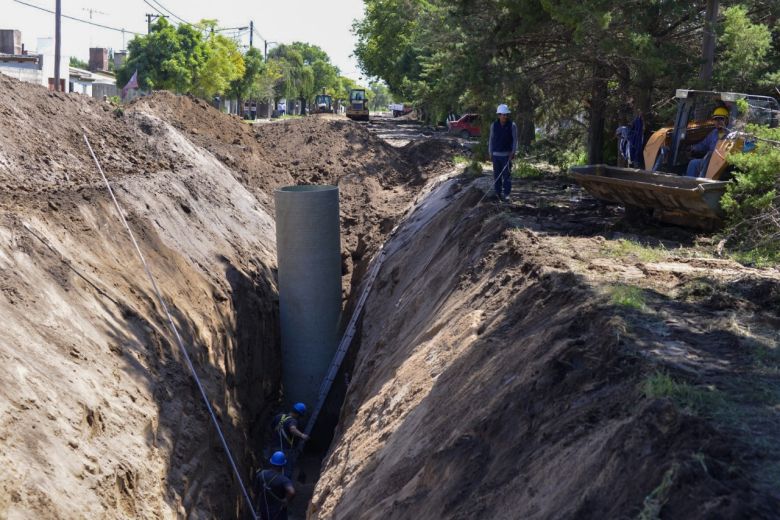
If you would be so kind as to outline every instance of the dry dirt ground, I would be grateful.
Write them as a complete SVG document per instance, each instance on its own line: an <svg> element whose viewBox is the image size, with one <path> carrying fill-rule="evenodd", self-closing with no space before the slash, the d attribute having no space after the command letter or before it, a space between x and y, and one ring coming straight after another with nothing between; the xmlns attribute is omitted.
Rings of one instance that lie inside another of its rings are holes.
<svg viewBox="0 0 780 520"><path fill-rule="evenodd" d="M80 96L53 93L0 76L0 412L0 518L240 518L244 512L238 489L194 386L82 139L86 132L113 185L187 343L244 475L258 466L264 429L281 396L272 190L291 183L328 182L340 185L345 308L350 310L369 262L396 224L402 224L386 245L385 261L369 297L345 374L349 382L338 425L318 482L298 487L313 494L312 502L294 504L310 518L472 519L477 518L777 518L780 510L780 408L778 339L780 275L775 269L751 269L713 255L705 241L677 228L632 228L618 211L579 194L564 177L518 182L511 207L481 200L490 180L463 176L430 184L438 175L451 170L457 141L434 138L402 121L393 146L375 136L393 137L392 122L357 123L321 116L251 127L195 99L159 93L118 109Z"/></svg>
<svg viewBox="0 0 780 520"><path fill-rule="evenodd" d="M280 395L279 352L273 189L284 185L326 181L340 185L345 299L354 278L428 176L450 162L435 145L425 161L414 161L414 148L394 149L352 122L311 118L254 128L195 99L159 93L120 109L82 96L54 93L0 75L0 311L3 321L0 350L0 518L169 518L186 515L195 518L236 518L242 505L238 488L152 291L83 141L86 133L113 186L175 318L245 476L257 465L263 431Z"/></svg>
<svg viewBox="0 0 780 520"><path fill-rule="evenodd" d="M780 362L779 341L780 273L775 269L751 269L711 255L690 233L674 228L643 229L640 235L620 218L619 211L583 196L562 177L539 181L517 181L513 205L479 202L490 181L457 179L445 184L388 245L388 254L369 299L360 332L361 342L336 435L309 508L309 518L452 518L780 518Z"/></svg>

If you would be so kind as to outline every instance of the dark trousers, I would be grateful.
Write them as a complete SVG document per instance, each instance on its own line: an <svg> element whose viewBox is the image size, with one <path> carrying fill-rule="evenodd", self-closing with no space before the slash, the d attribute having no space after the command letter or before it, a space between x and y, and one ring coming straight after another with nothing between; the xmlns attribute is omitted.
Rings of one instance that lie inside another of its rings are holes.
<svg viewBox="0 0 780 520"><path fill-rule="evenodd" d="M494 190L497 196L508 196L511 191L511 163L509 160L509 156L497 156L493 155L492 159L493 163L494 186Z"/></svg>

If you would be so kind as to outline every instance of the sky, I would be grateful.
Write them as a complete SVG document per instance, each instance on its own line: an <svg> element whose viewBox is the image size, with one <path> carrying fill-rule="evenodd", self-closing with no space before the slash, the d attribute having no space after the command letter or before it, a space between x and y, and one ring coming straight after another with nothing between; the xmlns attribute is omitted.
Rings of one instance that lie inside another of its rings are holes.
<svg viewBox="0 0 780 520"><path fill-rule="evenodd" d="M62 14L107 26L128 31L123 38L123 32L97 27L63 18L62 25L62 54L88 61L90 47L106 47L118 50L124 48L133 36L132 32L145 34L147 29L146 14L169 11L186 22L195 23L202 19L217 19L220 27L229 28L246 27L253 20L255 29L254 46L263 49L263 39L269 42L269 49L276 43L306 42L320 46L344 75L362 83L366 83L355 59L351 57L355 44L355 38L351 31L352 22L363 17L363 0L217 0L61 0ZM54 36L54 15L12 0L0 0L0 29L20 29L25 48L32 51L36 48L38 38ZM56 0L22 0L23 2L54 11ZM248 31L244 31L240 44L249 45ZM169 17L170 21L178 22L177 18ZM230 36L236 31L225 31Z"/></svg>

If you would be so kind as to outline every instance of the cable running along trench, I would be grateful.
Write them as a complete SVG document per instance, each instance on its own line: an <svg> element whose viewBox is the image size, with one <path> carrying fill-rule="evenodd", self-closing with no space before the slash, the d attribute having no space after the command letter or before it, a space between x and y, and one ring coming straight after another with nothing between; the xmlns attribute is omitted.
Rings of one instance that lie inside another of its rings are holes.
<svg viewBox="0 0 780 520"><path fill-rule="evenodd" d="M225 438L216 416L181 337L153 275L118 202L107 178L95 154L85 133L83 134L85 142L101 176L106 185L121 220L131 239L140 260L153 287L159 302L167 317L169 326L175 337L181 352L194 379L217 432L226 455L240 486L253 520L259 520L249 495L236 465L234 458Z"/></svg>

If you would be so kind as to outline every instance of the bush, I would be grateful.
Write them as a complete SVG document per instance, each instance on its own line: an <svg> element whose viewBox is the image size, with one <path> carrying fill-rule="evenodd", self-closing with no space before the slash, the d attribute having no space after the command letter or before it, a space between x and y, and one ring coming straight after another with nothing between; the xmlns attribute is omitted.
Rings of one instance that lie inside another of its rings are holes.
<svg viewBox="0 0 780 520"><path fill-rule="evenodd" d="M514 160L512 168L512 177L524 179L539 179L544 177L544 172L532 164L522 160Z"/></svg>
<svg viewBox="0 0 780 520"><path fill-rule="evenodd" d="M762 258L780 260L780 129L771 129L763 127L748 127L748 131L758 137L755 151L751 153L729 155L729 163L735 167L733 179L720 203L727 216L726 234L729 247L743 256L752 251L760 251Z"/></svg>

